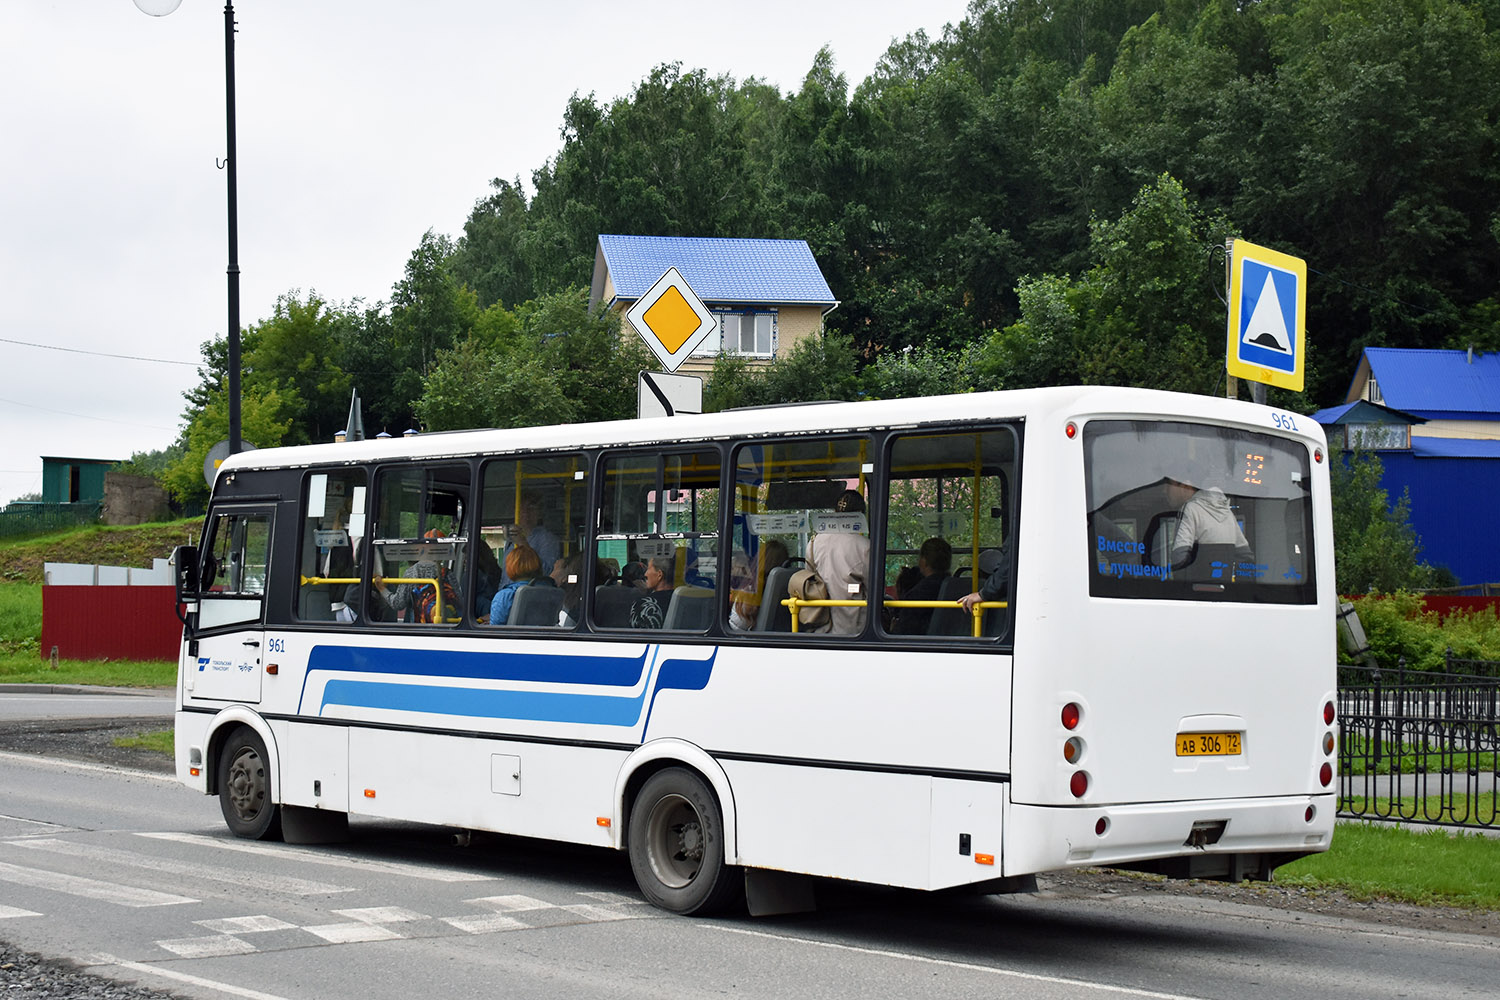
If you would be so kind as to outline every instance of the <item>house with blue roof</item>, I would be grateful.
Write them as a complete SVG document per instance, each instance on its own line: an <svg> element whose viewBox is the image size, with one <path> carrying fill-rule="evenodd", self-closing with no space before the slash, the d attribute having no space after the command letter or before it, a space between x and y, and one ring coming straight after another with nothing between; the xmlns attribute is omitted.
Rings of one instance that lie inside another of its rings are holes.
<svg viewBox="0 0 1500 1000"><path fill-rule="evenodd" d="M1318 411L1312 417L1324 426L1331 448L1375 450L1383 464L1382 485L1393 499L1408 493L1412 524L1423 544L1423 558L1452 572L1465 585L1500 582L1500 519L1488 516L1489 503L1500 494L1500 355L1458 350L1371 348L1364 351L1342 405Z"/></svg>
<svg viewBox="0 0 1500 1000"><path fill-rule="evenodd" d="M740 354L755 364L769 364L772 359L785 356L800 339L821 333L824 317L839 305L804 240L599 235L589 303L624 313L673 266L719 321L716 329L681 367L683 374L703 374L710 370L720 352Z"/></svg>

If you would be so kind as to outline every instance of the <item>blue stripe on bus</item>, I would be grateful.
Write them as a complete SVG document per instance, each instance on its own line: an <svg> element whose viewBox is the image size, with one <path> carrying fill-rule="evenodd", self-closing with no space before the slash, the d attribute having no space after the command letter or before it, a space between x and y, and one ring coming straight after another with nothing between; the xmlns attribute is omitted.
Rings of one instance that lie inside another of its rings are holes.
<svg viewBox="0 0 1500 1000"><path fill-rule="evenodd" d="M513 691L369 680L332 679L325 684L318 715L329 705L466 717L630 727L638 723L649 693L652 704L660 690L702 690L708 685L717 649L706 660L664 659L654 685L632 696L620 696L591 693ZM559 660L566 657L547 656L539 658Z"/></svg>
<svg viewBox="0 0 1500 1000"><path fill-rule="evenodd" d="M318 644L310 651L307 668L309 674L318 670L531 682L571 683L607 686L634 687L642 679L651 647L646 645L638 657L622 657L521 653L506 651L464 651Z"/></svg>

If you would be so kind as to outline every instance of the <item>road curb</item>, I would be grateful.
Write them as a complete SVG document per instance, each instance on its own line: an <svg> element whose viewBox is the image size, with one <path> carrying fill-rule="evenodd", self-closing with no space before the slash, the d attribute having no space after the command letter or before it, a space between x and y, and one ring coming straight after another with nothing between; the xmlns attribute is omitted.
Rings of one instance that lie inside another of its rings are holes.
<svg viewBox="0 0 1500 1000"><path fill-rule="evenodd" d="M170 687L114 687L62 684L0 683L0 693L65 694L93 694L155 696L171 693L174 689Z"/></svg>

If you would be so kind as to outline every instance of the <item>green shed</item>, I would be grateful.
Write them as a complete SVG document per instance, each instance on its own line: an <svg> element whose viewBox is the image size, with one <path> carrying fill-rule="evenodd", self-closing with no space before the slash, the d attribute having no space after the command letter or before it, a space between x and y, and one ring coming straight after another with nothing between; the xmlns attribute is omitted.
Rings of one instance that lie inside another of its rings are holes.
<svg viewBox="0 0 1500 1000"><path fill-rule="evenodd" d="M42 503L98 503L103 501L105 472L121 460L112 460L42 456L43 467L42 478Z"/></svg>

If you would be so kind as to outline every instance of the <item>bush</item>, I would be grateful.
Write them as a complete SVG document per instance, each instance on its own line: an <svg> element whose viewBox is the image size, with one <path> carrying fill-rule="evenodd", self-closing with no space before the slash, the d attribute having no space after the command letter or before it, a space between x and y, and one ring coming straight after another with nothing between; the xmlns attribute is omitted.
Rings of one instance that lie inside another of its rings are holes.
<svg viewBox="0 0 1500 1000"><path fill-rule="evenodd" d="M1450 647L1457 658L1500 660L1500 621L1492 607L1473 612L1456 611L1444 617L1425 609L1421 597L1405 591L1389 595L1372 595L1357 599L1353 602L1366 636L1370 651L1381 668L1394 668L1403 657L1408 670L1441 671L1445 666L1445 651Z"/></svg>

